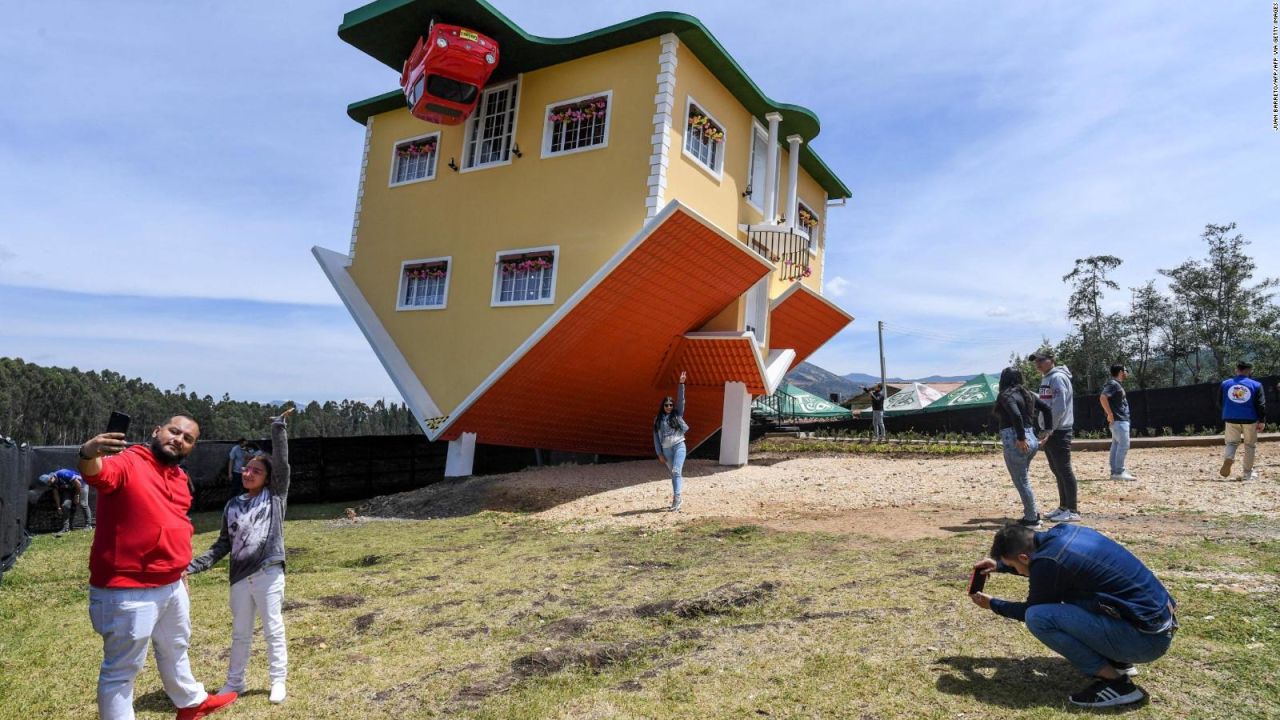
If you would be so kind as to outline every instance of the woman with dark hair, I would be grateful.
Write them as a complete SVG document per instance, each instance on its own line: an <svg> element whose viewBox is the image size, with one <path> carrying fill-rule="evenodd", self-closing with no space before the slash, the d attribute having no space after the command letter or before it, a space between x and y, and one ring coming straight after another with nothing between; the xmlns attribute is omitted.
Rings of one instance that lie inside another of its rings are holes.
<svg viewBox="0 0 1280 720"><path fill-rule="evenodd" d="M272 455L254 455L242 468L242 482L245 492L230 499L225 505L220 535L209 550L191 562L184 574L194 574L208 569L230 552L230 600L233 623L229 664L224 692L245 693L245 673L251 649L256 614L261 617L269 664L270 703L282 703L286 698L287 650L282 611L284 587L285 558L283 527L290 481L286 419L295 409L291 407L272 419Z"/></svg>
<svg viewBox="0 0 1280 720"><path fill-rule="evenodd" d="M1038 440L1033 427L1035 412L1041 412L1042 427L1050 427L1052 408L1023 385L1023 375L1017 367L1007 367L1000 373L999 392L993 411L998 421L1005 463L1014 485L1022 501L1024 512L1018 523L1024 526L1035 528L1040 527L1040 517L1029 479L1029 466L1039 446Z"/></svg>
<svg viewBox="0 0 1280 720"><path fill-rule="evenodd" d="M685 403L685 383L687 375L683 370L680 374L677 396L675 400L668 396L663 399L653 423L653 436L655 451L660 461L671 470L673 497L669 512L677 512L681 510L682 468L686 456L685 435L689 429L683 418Z"/></svg>

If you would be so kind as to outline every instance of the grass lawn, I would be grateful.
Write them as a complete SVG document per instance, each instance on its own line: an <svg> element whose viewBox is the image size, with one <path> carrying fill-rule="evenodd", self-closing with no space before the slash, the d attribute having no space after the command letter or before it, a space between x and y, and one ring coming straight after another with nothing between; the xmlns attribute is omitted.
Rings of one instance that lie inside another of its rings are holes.
<svg viewBox="0 0 1280 720"><path fill-rule="evenodd" d="M990 531L960 532L941 539L895 542L850 536L779 532L707 521L660 531L633 529L578 532L518 514L486 512L461 518L421 521L338 521L340 506L293 506L286 533L289 556L286 621L290 656L289 701L278 708L266 702L266 662L260 635L255 641L247 695L218 718L1015 718L1057 718L1081 714L1065 707L1065 695L1084 683L1066 663L1038 644L1020 625L974 607L963 593L968 568L989 546ZM1162 576L1180 603L1182 627L1170 653L1138 676L1152 701L1125 714L1134 718L1280 718L1280 547L1273 530L1254 537L1218 540L1182 534L1165 540L1120 538ZM95 680L102 649L87 616L87 532L38 537L0 587L0 719L94 717ZM193 664L198 678L215 690L224 678L230 628L226 562L193 580ZM140 718L173 717L151 658L135 689ZM1001 575L987 585L997 596L1022 598L1025 580ZM217 514L198 515L197 552L215 538Z"/></svg>

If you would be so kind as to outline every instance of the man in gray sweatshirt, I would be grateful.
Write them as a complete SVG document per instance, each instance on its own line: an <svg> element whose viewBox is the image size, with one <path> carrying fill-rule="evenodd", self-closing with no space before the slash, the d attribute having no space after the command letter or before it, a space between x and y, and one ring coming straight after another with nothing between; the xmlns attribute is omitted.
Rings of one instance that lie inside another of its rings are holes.
<svg viewBox="0 0 1280 720"><path fill-rule="evenodd" d="M1057 509L1045 515L1045 519L1054 522L1077 522L1081 519L1077 505L1077 480L1074 474L1071 461L1071 445L1073 437L1073 396L1070 370L1064 366L1056 366L1052 351L1045 349L1032 354L1029 358L1043 376L1039 389L1039 397L1052 408L1052 426L1043 430L1039 438L1051 470L1056 479L1060 503Z"/></svg>

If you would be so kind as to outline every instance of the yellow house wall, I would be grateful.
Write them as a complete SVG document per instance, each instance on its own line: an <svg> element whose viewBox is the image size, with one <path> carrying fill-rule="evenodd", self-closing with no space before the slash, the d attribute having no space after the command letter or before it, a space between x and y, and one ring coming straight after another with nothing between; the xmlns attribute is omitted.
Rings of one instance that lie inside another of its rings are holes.
<svg viewBox="0 0 1280 720"><path fill-rule="evenodd" d="M681 47L676 75L676 96L666 199L678 199L745 243L746 234L738 230L739 225L759 224L764 221L761 213L742 196L748 185L754 127L751 114L687 48ZM722 173L719 179L684 151L687 111L690 97L725 130ZM826 223L825 193L819 184L801 168L799 174L797 197L818 214L820 239ZM789 154L785 138L778 138L781 149L778 167L779 215L791 216L785 207L789 177ZM722 312L706 329L743 329L744 310L740 307L736 313ZM820 291L821 264L825 254L822 242L816 256L811 258L812 276L801 280L805 285ZM784 281L775 273L770 283L769 297L775 298L791 286L792 281ZM727 327L731 316L735 317L736 327Z"/></svg>
<svg viewBox="0 0 1280 720"><path fill-rule="evenodd" d="M446 167L452 157L462 165L464 126L440 127L416 120L404 108L374 117L355 256L349 273L443 414L449 414L643 225L660 43L658 38L525 74L519 85L515 140L524 154L507 165L459 173ZM541 159L546 105L612 89L608 147ZM491 308L496 252L558 244L559 250L553 304ZM446 308L441 310L396 310L402 261L452 255ZM436 179L388 188L394 146L401 140L440 130Z"/></svg>

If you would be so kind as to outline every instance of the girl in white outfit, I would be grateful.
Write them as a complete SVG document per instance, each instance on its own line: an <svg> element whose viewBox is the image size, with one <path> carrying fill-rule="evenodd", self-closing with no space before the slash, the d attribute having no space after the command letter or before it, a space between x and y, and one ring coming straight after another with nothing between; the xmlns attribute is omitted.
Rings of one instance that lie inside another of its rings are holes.
<svg viewBox="0 0 1280 720"><path fill-rule="evenodd" d="M248 461L243 469L243 485L246 492L230 499L225 506L220 535L208 551L190 563L186 574L202 572L215 564L225 555L230 554L230 601L233 619L230 659L224 691L245 692L245 673L252 643L255 614L261 617L269 664L270 703L282 703L286 697L287 651L282 609L285 580L285 558L283 528L290 477L285 419L294 411L290 408L272 420L272 456L260 455Z"/></svg>

